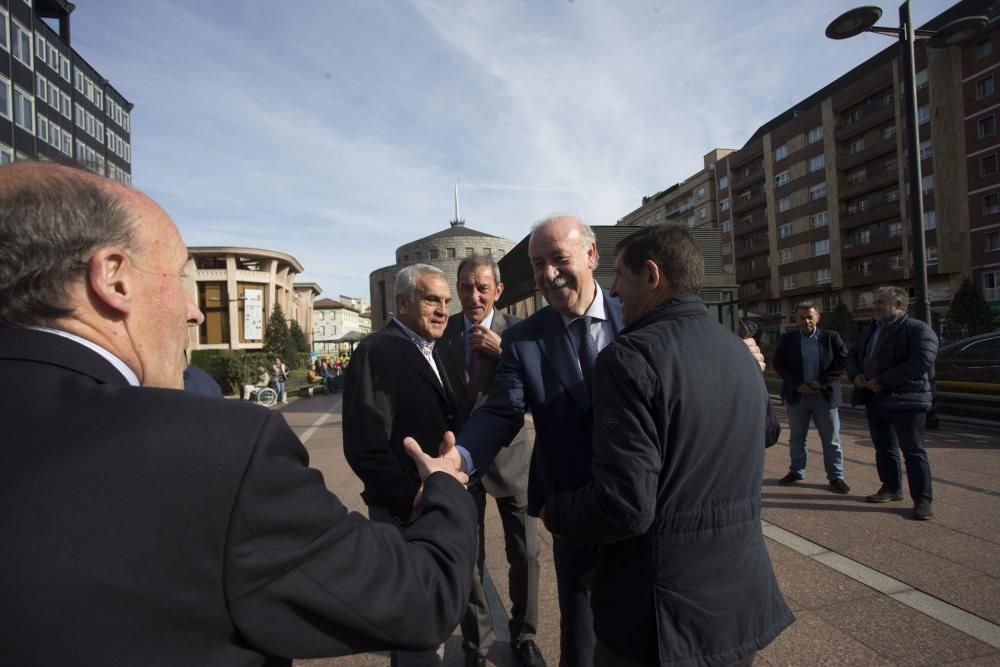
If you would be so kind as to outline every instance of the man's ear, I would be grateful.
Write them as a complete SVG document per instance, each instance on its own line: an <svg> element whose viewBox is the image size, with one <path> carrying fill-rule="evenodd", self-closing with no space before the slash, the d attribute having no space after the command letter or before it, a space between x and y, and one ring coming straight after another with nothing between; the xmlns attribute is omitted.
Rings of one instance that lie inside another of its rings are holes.
<svg viewBox="0 0 1000 667"><path fill-rule="evenodd" d="M502 294L504 288L504 284L501 282L502 283L497 283L496 290L496 299L498 300Z"/></svg>
<svg viewBox="0 0 1000 667"><path fill-rule="evenodd" d="M654 290L658 288L664 277L658 265L653 260L647 259L644 264L643 268L647 284L649 288Z"/></svg>
<svg viewBox="0 0 1000 667"><path fill-rule="evenodd" d="M94 298L102 304L114 310L124 314L130 312L132 287L129 272L127 267L128 257L124 250L115 246L108 246L97 250L89 259L87 275L87 285Z"/></svg>

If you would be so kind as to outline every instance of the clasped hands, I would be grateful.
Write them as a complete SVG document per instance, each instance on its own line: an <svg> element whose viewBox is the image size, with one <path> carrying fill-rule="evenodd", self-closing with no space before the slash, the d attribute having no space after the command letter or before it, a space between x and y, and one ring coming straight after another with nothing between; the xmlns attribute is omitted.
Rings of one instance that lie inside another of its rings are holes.
<svg viewBox="0 0 1000 667"><path fill-rule="evenodd" d="M432 474L436 472L443 472L450 475L463 485L467 485L469 481L468 474L463 470L464 464L461 455L455 447L455 435L449 430L440 445L440 455L435 458L425 453L413 437L404 438L403 445L407 453L415 462L421 482L421 486L414 499L414 506L418 503L422 495L424 481Z"/></svg>
<svg viewBox="0 0 1000 667"><path fill-rule="evenodd" d="M822 385L817 381L815 380L808 383L800 384L797 389L797 392L804 395L810 395L818 393L823 389Z"/></svg>
<svg viewBox="0 0 1000 667"><path fill-rule="evenodd" d="M501 338L499 334L481 325L475 325L470 328L468 342L471 350L478 351L496 359L500 358L501 348Z"/></svg>
<svg viewBox="0 0 1000 667"><path fill-rule="evenodd" d="M877 379L867 380L863 374L859 374L854 379L854 385L860 389L867 389L873 392L879 392L881 389L881 385Z"/></svg>

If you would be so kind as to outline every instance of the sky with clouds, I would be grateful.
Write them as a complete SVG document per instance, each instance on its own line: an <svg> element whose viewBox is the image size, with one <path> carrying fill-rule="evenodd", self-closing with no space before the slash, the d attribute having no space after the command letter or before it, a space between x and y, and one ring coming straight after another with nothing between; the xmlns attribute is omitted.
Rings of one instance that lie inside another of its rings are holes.
<svg viewBox="0 0 1000 667"><path fill-rule="evenodd" d="M73 46L132 103L133 184L156 199L172 215L189 245L230 245L273 249L295 256L306 269L298 280L320 283L326 297L368 296L368 273L393 262L396 247L445 228L453 215L453 183L460 178L461 213L469 227L518 241L536 220L556 211L574 212L592 224L611 224L640 205L642 199L701 170L703 155L715 147L740 148L759 126L894 42L873 34L834 43L823 36L826 25L858 0L279 0L78 0L72 18ZM953 4L949 1L913 0L913 18L920 25ZM897 25L896 5L886 5L885 25Z"/></svg>

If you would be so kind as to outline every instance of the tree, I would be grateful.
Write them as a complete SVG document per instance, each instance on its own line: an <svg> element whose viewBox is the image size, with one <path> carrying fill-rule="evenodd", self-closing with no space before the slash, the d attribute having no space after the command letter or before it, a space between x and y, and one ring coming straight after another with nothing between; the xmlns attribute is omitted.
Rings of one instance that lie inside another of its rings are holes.
<svg viewBox="0 0 1000 667"><path fill-rule="evenodd" d="M859 333L857 323L852 312L844 303L839 302L832 311L823 315L821 322L823 328L833 331L837 331L841 336L847 345L851 345L858 337Z"/></svg>
<svg viewBox="0 0 1000 667"><path fill-rule="evenodd" d="M268 321L264 336L263 349L270 359L280 357L287 362L294 356L295 348L284 314L279 304L275 304Z"/></svg>
<svg viewBox="0 0 1000 667"><path fill-rule="evenodd" d="M947 314L942 333L945 340L951 341L992 331L992 313L987 303L970 278L965 278L954 296Z"/></svg>
<svg viewBox="0 0 1000 667"><path fill-rule="evenodd" d="M299 324L295 319L290 322L289 330L291 341L296 352L303 353L309 353L310 351L305 335Z"/></svg>

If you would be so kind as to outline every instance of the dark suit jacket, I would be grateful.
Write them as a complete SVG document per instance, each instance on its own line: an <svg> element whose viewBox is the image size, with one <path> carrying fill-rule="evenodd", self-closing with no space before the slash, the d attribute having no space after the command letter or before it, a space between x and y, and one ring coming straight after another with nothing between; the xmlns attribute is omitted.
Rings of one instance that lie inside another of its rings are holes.
<svg viewBox="0 0 1000 667"><path fill-rule="evenodd" d="M592 436L591 397L584 382L577 357L559 313L547 306L508 329L503 338L503 349L494 388L486 402L473 413L458 436L458 443L470 451L478 473L493 460L500 449L508 444L522 427L525 411L531 410L536 434L529 476L529 513L537 517L547 495L574 490L591 480ZM604 290L606 312L616 333L622 326L621 305Z"/></svg>
<svg viewBox="0 0 1000 667"><path fill-rule="evenodd" d="M493 386L499 359L485 358L480 368L478 387L469 387L465 346L464 316L461 312L450 317L444 336L438 343L442 358L448 370L459 409L459 429L474 410L485 402ZM483 486L493 497L504 498L526 493L531 451L526 431L523 427L514 438L509 446L500 451L482 479ZM520 321L517 317L494 310L491 330L501 335L511 326Z"/></svg>
<svg viewBox="0 0 1000 667"><path fill-rule="evenodd" d="M939 345L938 337L927 324L904 314L900 319L880 333L874 360L874 373L869 372L868 379L877 379L882 389L877 395L868 390L855 387L852 393L852 405L867 404L874 400L880 407L903 409L930 409L933 400L931 376ZM852 383L858 375L864 374L866 357L871 353L870 345L878 324L873 322L862 333L849 352L847 360L847 374Z"/></svg>
<svg viewBox="0 0 1000 667"><path fill-rule="evenodd" d="M818 381L823 387L822 392L830 404L831 408L838 407L841 402L841 376L844 371L848 350L839 333L819 328L817 336L820 355ZM795 403L799 396L797 389L803 382L803 363L800 344L801 335L798 329L784 333L778 343L771 363L783 379L781 391L782 398L789 404Z"/></svg>
<svg viewBox="0 0 1000 667"><path fill-rule="evenodd" d="M428 454L436 457L445 431L457 429L457 411L451 391L442 385L424 357L395 321L391 321L384 328L364 339L354 352L346 372L343 399L344 452L350 466L364 484L363 500L368 504L387 508L398 521L405 524L420 485L415 465L403 448L402 441L407 436L414 437ZM445 383L448 378L439 361L438 368Z"/></svg>
<svg viewBox="0 0 1000 667"><path fill-rule="evenodd" d="M290 657L325 656L407 645L432 647L449 634L466 608L475 548L476 511L464 488L441 473L427 479L419 519L402 532L349 513L308 464L307 453L280 414L247 403L207 399L184 391L132 387L104 358L79 344L48 332L0 327L0 377L17 391L0 391L0 665L288 665Z"/></svg>

